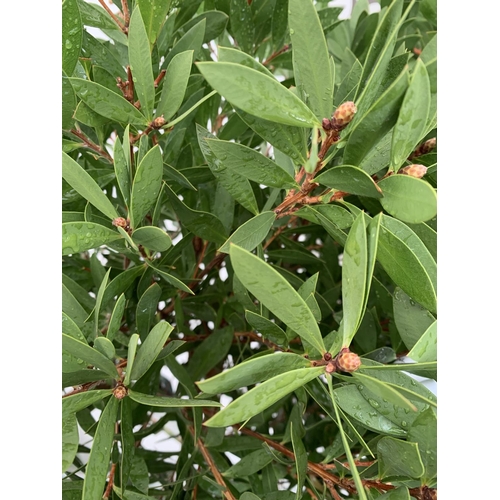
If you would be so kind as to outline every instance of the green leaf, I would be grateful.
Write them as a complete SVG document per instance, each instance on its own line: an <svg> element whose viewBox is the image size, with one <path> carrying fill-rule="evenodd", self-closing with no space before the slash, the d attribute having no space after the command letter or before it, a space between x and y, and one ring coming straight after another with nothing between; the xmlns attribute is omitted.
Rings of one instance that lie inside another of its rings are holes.
<svg viewBox="0 0 500 500"><path fill-rule="evenodd" d="M238 46L240 46L244 52L251 53L253 52L253 48L255 32L255 28L253 18L251 6L246 2L242 2L238 0L229 0L229 14L232 34L236 41Z"/></svg>
<svg viewBox="0 0 500 500"><path fill-rule="evenodd" d="M200 390L206 393L211 394L226 393L245 386L249 386L262 381L293 370L310 367L311 363L303 357L292 353L286 353L276 352L276 353L247 360L234 367L204 381L196 382Z"/></svg>
<svg viewBox="0 0 500 500"><path fill-rule="evenodd" d="M406 175L393 175L380 181L379 186L382 190L384 196L380 201L385 210L395 217L405 222L416 224L427 221L435 217L437 213L437 196L435 191L432 186L423 180Z"/></svg>
<svg viewBox="0 0 500 500"><path fill-rule="evenodd" d="M203 43L207 43L216 38L224 32L229 18L227 14L219 10L208 10L201 13L184 24L180 29L185 32L204 19L206 23L205 33L203 39ZM220 58L220 51L219 56Z"/></svg>
<svg viewBox="0 0 500 500"><path fill-rule="evenodd" d="M297 482L297 486L296 499L299 500L302 496L302 489L304 485L307 474L308 466L308 456L297 426L295 426L291 422L291 430L292 444L296 466Z"/></svg>
<svg viewBox="0 0 500 500"><path fill-rule="evenodd" d="M348 414L355 419L365 427L376 432L402 438L406 435L406 431L377 411L361 394L355 384L350 384L339 387L334 390L335 399L339 406Z"/></svg>
<svg viewBox="0 0 500 500"><path fill-rule="evenodd" d="M114 296L118 296L127 290L138 276L143 273L145 269L145 265L137 265L126 270L122 272L112 280L106 289L103 299L102 304L104 308Z"/></svg>
<svg viewBox="0 0 500 500"><path fill-rule="evenodd" d="M132 13L130 20L128 42L128 52L130 68L133 76L135 89L141 105L141 110L147 118L151 119L153 115L153 110L155 98L155 90L150 48L148 37L139 6L136 6ZM154 5L152 10L156 10Z"/></svg>
<svg viewBox="0 0 500 500"><path fill-rule="evenodd" d="M188 30L182 38L175 44L166 57L162 66L167 67L175 55L190 50L194 50L194 56L196 59L198 52L199 54L205 35L206 23L206 19L202 19L198 23Z"/></svg>
<svg viewBox="0 0 500 500"><path fill-rule="evenodd" d="M133 181L130 208L130 224L132 228L136 228L156 201L160 190L163 171L163 167L162 158L159 146L154 146L144 157L138 167Z"/></svg>
<svg viewBox="0 0 500 500"><path fill-rule="evenodd" d="M70 319L74 321L76 328L83 325L88 315L84 308L83 308L78 300L74 296L66 286L62 283L62 310ZM76 338L80 338L80 335L76 334L75 336L75 329L70 327L71 328L67 333ZM87 342L83 338L82 341Z"/></svg>
<svg viewBox="0 0 500 500"><path fill-rule="evenodd" d="M62 344L64 349L71 354L100 369L118 379L118 374L114 363L99 352L88 345L73 338L65 334L62 334L63 340Z"/></svg>
<svg viewBox="0 0 500 500"><path fill-rule="evenodd" d="M251 293L276 316L300 336L319 351L324 354L325 349L319 328L311 311L305 302L289 283L286 279L265 262L244 249L232 244L230 250L231 262L238 278Z"/></svg>
<svg viewBox="0 0 500 500"><path fill-rule="evenodd" d="M133 241L138 245L141 245L151 250L158 252L163 252L167 250L171 247L172 243L171 239L165 231L155 226L146 226L137 229L133 232L132 237Z"/></svg>
<svg viewBox="0 0 500 500"><path fill-rule="evenodd" d="M246 178L230 169L220 169L220 162L210 148L205 140L207 138L217 138L198 124L196 124L197 133L199 146L208 164L210 169L217 180L231 195L237 201L254 215L258 214L259 211L256 199L250 183Z"/></svg>
<svg viewBox="0 0 500 500"><path fill-rule="evenodd" d="M151 285L150 285L140 298L137 304L136 313L136 319L137 333L140 335L141 341L144 341L148 335L148 334L153 323L154 324L157 313L158 302L159 302L162 291L160 286L155 282Z"/></svg>
<svg viewBox="0 0 500 500"><path fill-rule="evenodd" d="M77 0L64 0L62 3L62 70L68 75L72 75L78 60L82 44L82 35L83 27Z"/></svg>
<svg viewBox="0 0 500 500"><path fill-rule="evenodd" d="M173 0L138 0L137 4L139 8L151 47L155 42L157 37L164 23L171 4ZM129 31L129 38L131 36Z"/></svg>
<svg viewBox="0 0 500 500"><path fill-rule="evenodd" d="M189 365L191 369L190 374L194 381L204 375L217 365L221 361L225 359L231 347L234 336L233 335L234 331L233 327L229 326L213 331L197 348L190 360Z"/></svg>
<svg viewBox="0 0 500 500"><path fill-rule="evenodd" d="M421 477L424 473L424 468L418 448L418 444L403 441L390 437L384 437L377 442L377 451L379 471L379 475L381 479L390 478L401 478L406 479L411 478L416 479Z"/></svg>
<svg viewBox="0 0 500 500"><path fill-rule="evenodd" d="M197 67L211 86L233 105L246 112L267 120L288 125L303 127L312 127L320 124L309 108L297 97L283 86L276 80L253 69L232 63L197 63Z"/></svg>
<svg viewBox="0 0 500 500"><path fill-rule="evenodd" d="M113 219L119 216L115 208L94 179L73 159L63 152L62 155L62 176L79 194L93 205L104 214Z"/></svg>
<svg viewBox="0 0 500 500"><path fill-rule="evenodd" d="M90 108L97 113L110 119L125 124L131 124L139 126L144 126L148 124L147 118L135 107L123 97L101 85L90 81L77 78L70 78L70 81L76 93L85 103Z"/></svg>
<svg viewBox="0 0 500 500"><path fill-rule="evenodd" d="M265 449L261 449L252 452L245 456L237 463L221 474L225 477L232 478L247 477L258 472L267 465L272 462L273 458Z"/></svg>
<svg viewBox="0 0 500 500"><path fill-rule="evenodd" d="M254 329L262 334L265 339L269 340L274 343L281 345L287 344L287 336L285 332L275 323L268 319L262 316L251 311L246 310L245 313L245 317L247 321Z"/></svg>
<svg viewBox="0 0 500 500"><path fill-rule="evenodd" d="M180 280L174 276L163 271L155 267L150 263L148 261L148 266L155 270L155 272L173 286L189 294L194 295L194 292L186 285Z"/></svg>
<svg viewBox="0 0 500 500"><path fill-rule="evenodd" d="M62 332L67 334L72 337L82 342L87 343L87 341L77 324L65 313L63 311L62 316ZM68 289L65 287L63 287L63 308L68 305L68 295L67 297ZM83 312L81 316L82 320L85 313Z"/></svg>
<svg viewBox="0 0 500 500"><path fill-rule="evenodd" d="M334 102L335 106L338 106L344 102L349 101L353 101L359 84L362 72L363 67L357 58L355 58L352 67L343 79L339 86L335 91Z"/></svg>
<svg viewBox="0 0 500 500"><path fill-rule="evenodd" d="M200 407L218 407L222 405L220 403L208 400L196 399L184 399L165 397L153 396L141 393L131 390L130 389L128 394L130 398L138 403L149 406L168 408Z"/></svg>
<svg viewBox="0 0 500 500"><path fill-rule="evenodd" d="M425 133L429 111L431 96L429 78L425 65L420 59L418 59L409 85L399 112L398 119L395 126L392 139L391 158L390 168L397 171L419 143Z"/></svg>
<svg viewBox="0 0 500 500"><path fill-rule="evenodd" d="M98 224L86 222L68 222L62 224L62 255L76 254L92 248L97 248L110 242L121 238L120 234L112 230Z"/></svg>
<svg viewBox="0 0 500 500"><path fill-rule="evenodd" d="M130 198L131 190L130 186L131 182L129 170L123 147L119 137L117 137L114 146L113 157L115 174L118 186L126 204L128 206L130 202Z"/></svg>
<svg viewBox="0 0 500 500"><path fill-rule="evenodd" d="M112 342L108 338L100 336L96 338L94 342L94 348L97 350L107 358L111 360L115 358L116 354L114 346Z"/></svg>
<svg viewBox="0 0 500 500"><path fill-rule="evenodd" d="M229 253L230 244L232 243L237 245L246 250L251 251L256 248L258 244L264 240L272 226L276 218L276 214L272 211L267 211L257 215L240 226L226 241L219 249L219 252Z"/></svg>
<svg viewBox="0 0 500 500"><path fill-rule="evenodd" d="M391 278L404 292L431 312L436 312L437 307L436 298L436 287L437 275L436 264L429 252L418 237L403 223L393 218L382 215L382 224L380 229L377 259Z"/></svg>
<svg viewBox="0 0 500 500"><path fill-rule="evenodd" d="M429 408L421 413L415 420L408 432L408 440L412 442L418 443L418 447L425 470L422 480L423 484L430 485L437 476L437 420L435 412Z"/></svg>
<svg viewBox="0 0 500 500"><path fill-rule="evenodd" d="M250 55L240 50L234 48L228 47L219 47L218 54L219 58L219 62L223 62L234 63L242 65L256 70L267 76L274 78L274 75L262 64L255 59Z"/></svg>
<svg viewBox="0 0 500 500"><path fill-rule="evenodd" d="M401 104L408 85L408 68L406 68L395 80L383 94L369 106L364 114L359 108L355 118L346 131L349 135L343 158L343 163L351 165L358 165L378 141L393 127L396 122Z"/></svg>
<svg viewBox="0 0 500 500"><path fill-rule="evenodd" d="M77 452L79 442L78 427L76 417L74 414L70 414L62 419L62 473L66 472L73 462L74 459Z"/></svg>
<svg viewBox="0 0 500 500"><path fill-rule="evenodd" d="M206 139L207 144L217 159L214 163L214 169L218 171L228 169L246 177L251 180L271 187L284 188L296 188L297 184L292 176L286 172L271 160L254 150L238 143L213 139Z"/></svg>
<svg viewBox="0 0 500 500"><path fill-rule="evenodd" d="M333 104L333 76L330 70L329 54L324 33L316 9L311 0L289 0L289 11L288 20L293 53L293 63L295 82L305 101L319 120L331 117Z"/></svg>
<svg viewBox="0 0 500 500"><path fill-rule="evenodd" d="M63 71L62 82L62 129L68 130L72 128L73 124L73 116L76 106L76 97L72 86L66 74Z"/></svg>
<svg viewBox="0 0 500 500"><path fill-rule="evenodd" d="M378 500L411 500L408 488L406 486L402 486L395 489L389 491L382 495L376 498Z"/></svg>
<svg viewBox="0 0 500 500"><path fill-rule="evenodd" d="M111 269L110 267L103 278L99 287L96 299L95 307L93 312L94 320L94 338L97 338L100 333L99 330L99 316L103 297L105 289L107 286Z"/></svg>
<svg viewBox="0 0 500 500"><path fill-rule="evenodd" d="M369 175L361 169L357 167L348 165L342 165L330 169L315 177L314 181L329 187L352 194L362 196L380 198L383 196L381 190Z"/></svg>
<svg viewBox="0 0 500 500"><path fill-rule="evenodd" d="M159 103L156 112L156 116L162 116L168 121L179 109L184 99L193 61L193 50L189 50L178 54L173 58L168 66Z"/></svg>
<svg viewBox="0 0 500 500"><path fill-rule="evenodd" d="M139 334L135 333L131 335L128 346L127 361L127 365L125 377L123 382L126 387L130 386L131 379L131 375L133 367L135 360L139 338Z"/></svg>
<svg viewBox="0 0 500 500"><path fill-rule="evenodd" d="M114 397L111 397L99 419L86 469L83 489L82 500L94 500L102 497L110 461L111 450L113 442L119 400Z"/></svg>
<svg viewBox="0 0 500 500"><path fill-rule="evenodd" d="M424 333L416 343L408 354L407 356L417 362L437 361L437 319Z"/></svg>
<svg viewBox="0 0 500 500"><path fill-rule="evenodd" d="M227 233L222 223L217 217L210 213L193 210L183 203L176 195L166 183L165 188L169 201L180 219L183 226L198 236L206 240L215 242L217 244L223 244L227 238Z"/></svg>
<svg viewBox="0 0 500 500"><path fill-rule="evenodd" d="M240 110L236 110L238 115L246 124L266 141L285 154L294 160L295 164L304 164L307 160L306 142L303 128L295 127L272 122L252 115L244 112Z"/></svg>
<svg viewBox="0 0 500 500"><path fill-rule="evenodd" d="M95 403L112 394L112 389L103 389L99 390L94 390L83 392L68 396L62 398L62 415L63 419Z"/></svg>
<svg viewBox="0 0 500 500"><path fill-rule="evenodd" d="M324 367L315 367L289 371L267 380L230 403L228 406L205 422L204 425L208 427L224 427L245 421L264 410L285 396L318 376L324 372Z"/></svg>
<svg viewBox="0 0 500 500"><path fill-rule="evenodd" d="M366 231L365 218L364 213L359 213L351 228L345 244L342 271L343 337L343 347L348 347L358 328L362 320L366 303L365 299L368 286L367 278L368 274L368 244Z"/></svg>
<svg viewBox="0 0 500 500"><path fill-rule="evenodd" d="M131 380L139 380L147 371L154 362L164 346L169 336L173 329L171 325L164 321L159 321L149 333L145 341L141 345L136 355L133 367L131 371Z"/></svg>

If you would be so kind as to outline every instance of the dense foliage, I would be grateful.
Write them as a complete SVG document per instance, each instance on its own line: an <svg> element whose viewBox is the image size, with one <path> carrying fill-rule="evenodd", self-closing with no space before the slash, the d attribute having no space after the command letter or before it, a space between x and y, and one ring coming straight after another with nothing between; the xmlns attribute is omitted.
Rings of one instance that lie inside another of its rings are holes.
<svg viewBox="0 0 500 500"><path fill-rule="evenodd" d="M437 498L436 459L436 397L417 376L436 379L436 0L382 0L380 12L370 13L368 0L358 0L348 20L338 20L341 10L313 0L127 0L104 1L64 0L62 4L63 252L63 499L209 499L275 500L348 498L392 500ZM170 452L152 449L150 437L169 433ZM401 357L412 361L401 371Z"/></svg>

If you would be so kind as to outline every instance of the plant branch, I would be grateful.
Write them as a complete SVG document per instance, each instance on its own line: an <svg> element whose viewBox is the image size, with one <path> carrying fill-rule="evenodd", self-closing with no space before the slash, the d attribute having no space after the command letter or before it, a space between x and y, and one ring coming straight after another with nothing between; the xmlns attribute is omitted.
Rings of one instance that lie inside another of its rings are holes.
<svg viewBox="0 0 500 500"><path fill-rule="evenodd" d="M285 52L289 50L290 46L291 45L287 44L280 49L271 54L268 58L267 58L261 63L265 66L268 66L270 62L278 56Z"/></svg>
<svg viewBox="0 0 500 500"><path fill-rule="evenodd" d="M105 158L111 163L113 163L112 157L102 148L89 139L87 136L80 131L76 129L71 129L71 133L79 138L84 142L86 147L96 152Z"/></svg>
<svg viewBox="0 0 500 500"><path fill-rule="evenodd" d="M128 33L128 29L118 18L111 10L108 6L104 0L98 0L101 5L108 13L116 23L119 27L122 32L127 35Z"/></svg>

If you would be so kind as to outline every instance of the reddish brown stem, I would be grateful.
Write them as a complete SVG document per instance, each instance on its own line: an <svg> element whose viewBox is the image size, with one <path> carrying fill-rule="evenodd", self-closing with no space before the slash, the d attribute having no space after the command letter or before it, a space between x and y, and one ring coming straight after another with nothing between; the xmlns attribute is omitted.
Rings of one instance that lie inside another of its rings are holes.
<svg viewBox="0 0 500 500"><path fill-rule="evenodd" d="M285 52L289 49L290 45L286 44L280 49L272 54L265 60L264 60L262 64L265 66L269 65L270 62L278 56Z"/></svg>
<svg viewBox="0 0 500 500"><path fill-rule="evenodd" d="M111 163L113 163L112 157L103 149L99 146L93 142L80 131L76 129L71 129L71 133L80 138L84 142L86 147L96 152L105 158Z"/></svg>
<svg viewBox="0 0 500 500"><path fill-rule="evenodd" d="M122 10L126 27L128 28L130 20L130 14L127 0L121 0Z"/></svg>
<svg viewBox="0 0 500 500"><path fill-rule="evenodd" d="M98 0L101 5L108 13L116 23L119 27L122 32L126 34L128 33L128 29L127 28L116 16L111 10L108 6L104 0Z"/></svg>

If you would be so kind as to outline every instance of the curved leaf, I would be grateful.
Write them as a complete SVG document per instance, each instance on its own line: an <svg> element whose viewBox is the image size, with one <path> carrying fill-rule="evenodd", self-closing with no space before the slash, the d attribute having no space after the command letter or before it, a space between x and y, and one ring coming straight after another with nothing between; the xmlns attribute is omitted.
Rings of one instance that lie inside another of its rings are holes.
<svg viewBox="0 0 500 500"><path fill-rule="evenodd" d="M62 176L79 194L93 205L104 214L113 219L119 216L115 208L94 179L73 159L63 152L62 155Z"/></svg>
<svg viewBox="0 0 500 500"><path fill-rule="evenodd" d="M290 371L267 380L241 396L203 424L208 427L224 427L245 421L264 410L291 392L304 385L324 372L324 367L320 366Z"/></svg>
<svg viewBox="0 0 500 500"><path fill-rule="evenodd" d="M155 396L144 394L131 390L129 390L128 394L131 399L143 405L159 407L172 408L197 407L218 407L222 405L220 403L208 400L196 399L185 399L165 397Z"/></svg>
<svg viewBox="0 0 500 500"><path fill-rule="evenodd" d="M435 321L424 333L416 343L408 354L407 356L417 362L422 362L437 361L437 321Z"/></svg>
<svg viewBox="0 0 500 500"><path fill-rule="evenodd" d="M70 81L76 93L85 103L90 108L97 113L110 119L121 123L142 126L149 124L147 118L135 107L129 102L121 96L101 85L90 81L77 78L70 78Z"/></svg>
<svg viewBox="0 0 500 500"><path fill-rule="evenodd" d="M73 462L75 456L77 451L79 442L78 427L76 417L73 413L62 419L62 473L66 472Z"/></svg>
<svg viewBox="0 0 500 500"><path fill-rule="evenodd" d="M70 415L71 415L108 396L112 393L112 389L103 389L99 390L94 390L83 392L68 396L62 398L62 413L63 419Z"/></svg>
<svg viewBox="0 0 500 500"><path fill-rule="evenodd" d="M74 254L85 251L92 248L96 248L121 238L119 233L98 224L85 222L68 222L62 224L62 255Z"/></svg>
<svg viewBox="0 0 500 500"><path fill-rule="evenodd" d="M383 437L377 444L377 452L379 471L379 476L383 479L390 477L403 478L420 478L424 473L424 466L416 443L407 442L390 437Z"/></svg>
<svg viewBox="0 0 500 500"><path fill-rule="evenodd" d="M163 252L171 248L172 242L168 234L163 230L154 226L145 226L135 230L132 235L132 239L137 245L141 245L151 250L159 252Z"/></svg>
<svg viewBox="0 0 500 500"><path fill-rule="evenodd" d="M381 190L369 175L361 169L357 167L348 165L342 165L330 169L315 177L314 181L329 187L346 192L351 194L368 197L381 198L383 195Z"/></svg>
<svg viewBox="0 0 500 500"><path fill-rule="evenodd" d="M233 105L251 114L267 120L288 125L306 127L320 126L319 121L301 100L283 86L276 80L253 69L235 63L206 63L197 63L198 68L210 85Z"/></svg>
<svg viewBox="0 0 500 500"><path fill-rule="evenodd" d="M62 3L62 69L67 75L71 76L78 61L82 44L82 36L83 28L77 0L64 0Z"/></svg>
<svg viewBox="0 0 500 500"><path fill-rule="evenodd" d="M398 175L396 174L381 180L378 185L382 190L384 196L380 201L385 210L395 217L405 222L416 224L427 221L435 217L437 213L437 196L435 191L432 186L423 180L406 175Z"/></svg>
<svg viewBox="0 0 500 500"><path fill-rule="evenodd" d="M242 387L252 385L280 374L285 373L297 369L311 367L310 361L303 357L292 353L285 353L277 352L275 353L250 359L206 380L195 382L204 393L213 394L226 393Z"/></svg>
<svg viewBox="0 0 500 500"><path fill-rule="evenodd" d="M324 354L325 348L321 334L313 314L305 302L282 275L281 275L265 262L244 249L232 244L230 248L231 261L236 275L245 287L276 316L300 336L319 351Z"/></svg>

